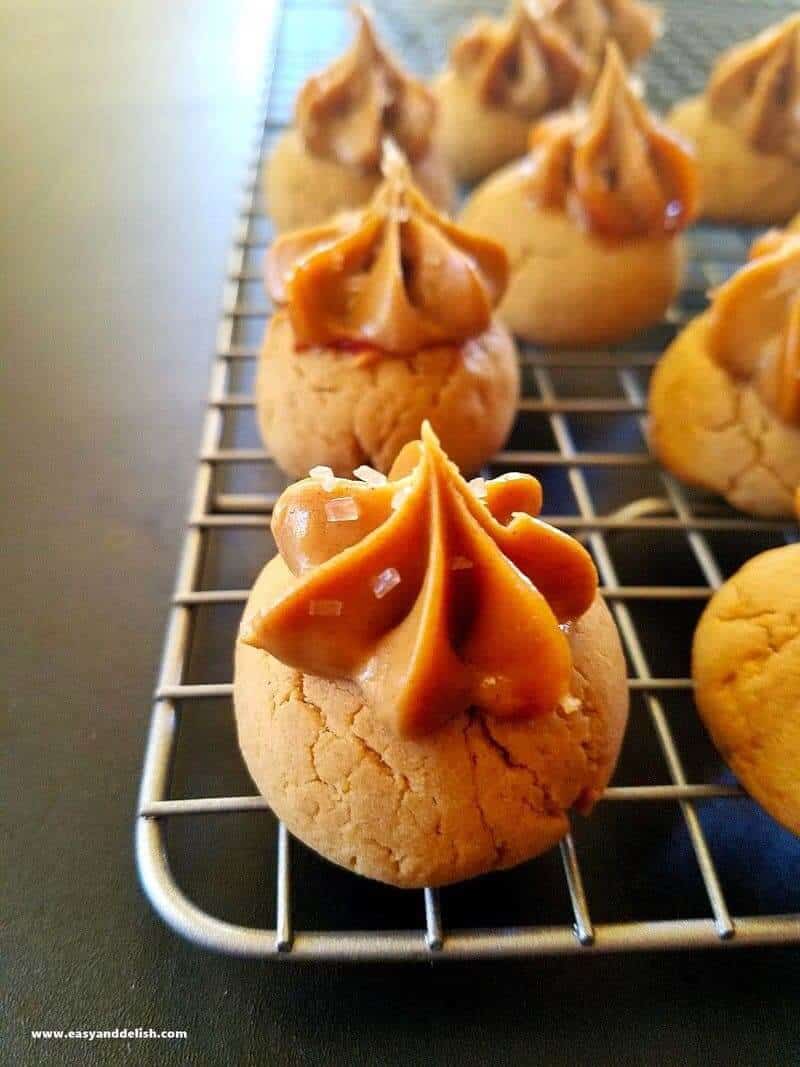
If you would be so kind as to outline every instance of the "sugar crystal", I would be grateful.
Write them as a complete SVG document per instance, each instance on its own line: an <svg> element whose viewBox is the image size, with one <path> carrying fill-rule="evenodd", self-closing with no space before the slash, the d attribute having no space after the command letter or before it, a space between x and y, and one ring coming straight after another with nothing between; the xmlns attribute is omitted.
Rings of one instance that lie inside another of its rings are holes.
<svg viewBox="0 0 800 1067"><path fill-rule="evenodd" d="M397 568L391 567L383 571L373 579L372 586L374 594L377 599L381 599L384 597L402 581Z"/></svg>
<svg viewBox="0 0 800 1067"><path fill-rule="evenodd" d="M360 480L371 486L379 486L384 484L388 481L386 475L367 465L361 465L353 471L355 478Z"/></svg>
<svg viewBox="0 0 800 1067"><path fill-rule="evenodd" d="M310 478L320 483L325 491L330 491L334 488L336 479L334 474L331 468L327 466L316 466L310 469L309 474Z"/></svg>
<svg viewBox="0 0 800 1067"><path fill-rule="evenodd" d="M487 493L486 480L482 477L476 477L469 481L468 485L476 497L480 499L486 499Z"/></svg>
<svg viewBox="0 0 800 1067"><path fill-rule="evenodd" d="M333 498L325 502L325 512L327 520L332 523L337 522L345 522L356 521L359 517L359 511L358 506L354 498L347 496Z"/></svg>

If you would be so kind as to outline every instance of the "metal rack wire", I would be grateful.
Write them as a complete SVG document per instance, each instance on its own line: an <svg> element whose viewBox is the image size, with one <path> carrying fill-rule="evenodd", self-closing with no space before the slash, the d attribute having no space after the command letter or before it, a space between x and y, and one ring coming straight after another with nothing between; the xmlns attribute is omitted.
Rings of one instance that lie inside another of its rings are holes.
<svg viewBox="0 0 800 1067"><path fill-rule="evenodd" d="M785 523L745 518L684 487L653 463L642 433L647 373L677 328L703 306L705 289L728 275L743 258L751 233L700 226L690 235L692 258L686 290L666 322L634 344L599 352L522 352L524 395L510 446L494 458L492 469L532 470L544 480L549 521L584 538L593 555L628 655L635 715L650 719L667 779L611 786L600 803L633 813L657 804L677 807L681 819L668 825L687 840L705 900L700 915L597 922L580 861L590 852L593 821L561 843L560 860L570 908L560 923L488 925L478 912L471 926L448 927L438 891L424 890L417 928L387 928L400 892L380 887L371 917L382 920L356 929L295 929L293 906L292 847L284 825L275 827L274 923L258 927L217 918L187 897L171 871L167 826L179 818L269 812L265 800L255 795L175 796L170 787L181 734L193 731L193 707L211 700L230 721L231 684L204 674L209 643L199 633L198 613L228 611L213 640L214 647L233 648L237 612L261 563L270 555L266 530L283 480L247 425L254 404L250 390L259 334L268 315L257 261L269 235L259 205L260 168L272 138L287 117L286 104L302 76L325 58L312 50L296 53L298 28L314 24L330 55L346 23L338 5L296 0L275 14L269 75L243 209L232 249L189 519L171 607L145 758L136 827L136 852L141 881L155 908L173 928L200 945L235 954L300 959L412 959L493 957L800 942L800 898L790 896L788 911L747 914L732 909L703 821L704 802L750 805L737 785L720 779L718 762L707 764L711 780L695 780L676 735L676 715L693 716L685 647L691 633L691 615L666 642L659 618L636 618L640 607L697 611L744 556L796 537ZM689 4L673 28L707 57L729 40L752 31L753 11L730 2L706 24ZM408 50L426 41L428 66L440 59L445 38L470 11L469 4L437 6L425 10L426 36L407 10L389 10L393 33ZM674 62L674 39L657 52L650 75L653 95L661 106L687 86ZM232 551L242 580L238 588L216 579L226 550L210 542L253 529L260 541L248 554L239 543ZM772 3L758 21L769 21L789 5ZM637 557L646 581L625 578ZM682 647L661 670L664 646ZM209 848L201 828L194 847ZM788 853L788 862L800 864L800 853ZM629 833L640 834L631 813Z"/></svg>

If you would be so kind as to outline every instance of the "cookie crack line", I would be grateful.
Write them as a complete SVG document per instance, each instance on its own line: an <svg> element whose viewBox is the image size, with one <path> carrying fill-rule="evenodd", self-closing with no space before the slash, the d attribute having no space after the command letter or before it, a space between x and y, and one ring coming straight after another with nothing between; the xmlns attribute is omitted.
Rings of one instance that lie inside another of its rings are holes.
<svg viewBox="0 0 800 1067"><path fill-rule="evenodd" d="M754 457L731 477L726 492L729 494L735 492L743 480L756 468L760 468L773 477L783 491L793 498L796 487L789 484L768 460L764 443L764 439L770 428L768 418L764 413L758 412L758 427L761 432L754 432L743 415L745 391L748 387L734 384L736 403L736 418L744 436L754 451Z"/></svg>
<svg viewBox="0 0 800 1067"><path fill-rule="evenodd" d="M346 792L341 789L339 783L333 784L320 774L316 762L316 748L325 737L343 738L328 726L326 717L319 706L309 699L306 693L304 677L300 672L296 691L302 699L304 705L315 714L319 725L319 730L316 738L308 748L313 768L317 777L312 781L317 781L337 795L347 808L347 827L353 827L354 821L350 804ZM404 857L384 842L365 832L363 821L359 821L359 836L363 842L378 849L393 868L397 877L402 874ZM366 751L375 752L365 746L362 739L353 734L360 743L359 747L363 758ZM344 778L344 782L349 782L356 768L353 768ZM356 859L355 870L360 868ZM391 771L384 760L383 765Z"/></svg>
<svg viewBox="0 0 800 1067"><path fill-rule="evenodd" d="M529 765L515 760L510 752L496 737L492 732L484 716L479 712L474 712L474 718L487 742L498 753L505 764L510 769L519 770L528 775L533 786L541 795L543 803L542 807L537 809L537 815L563 816L564 811L555 801L550 791L534 769Z"/></svg>
<svg viewBox="0 0 800 1067"><path fill-rule="evenodd" d="M470 763L473 787L474 801L479 818L485 832L491 843L495 858L495 864L502 863L505 851L503 843L498 841L481 803L477 767L477 758L470 743L469 733L473 723L472 719L468 717L463 732L465 750Z"/></svg>

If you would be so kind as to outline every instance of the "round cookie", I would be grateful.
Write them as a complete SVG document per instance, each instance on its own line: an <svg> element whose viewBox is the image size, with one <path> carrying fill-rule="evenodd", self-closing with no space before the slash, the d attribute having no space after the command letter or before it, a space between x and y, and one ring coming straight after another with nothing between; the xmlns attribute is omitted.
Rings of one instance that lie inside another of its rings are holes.
<svg viewBox="0 0 800 1067"><path fill-rule="evenodd" d="M525 176L531 164L526 159L506 167L482 185L469 200L458 219L468 229L496 238L505 248L510 260L510 280L497 313L515 334L527 340L552 345L591 345L617 343L661 318L678 291L685 263L685 249L682 239L655 237L636 238L614 245L579 229L567 214L539 208L526 190Z"/></svg>
<svg viewBox="0 0 800 1067"><path fill-rule="evenodd" d="M781 824L800 836L800 543L764 552L751 560L715 594L700 620L694 638L692 666L697 707L713 741L747 792Z"/></svg>
<svg viewBox="0 0 800 1067"><path fill-rule="evenodd" d="M624 660L614 623L600 599L573 625L569 637L574 662L572 698L551 713L526 721L500 720L474 712L461 715L433 733L412 741L400 738L360 698L355 685L324 680L287 667L266 652L238 642L236 652L234 699L240 746L252 778L277 815L294 835L333 861L356 872L403 888L442 885L519 863L552 847L569 830L568 810L587 810L605 787L613 771L627 720L628 700ZM245 619L267 605L292 577L278 556L264 568L253 589L245 611Z"/></svg>
<svg viewBox="0 0 800 1067"><path fill-rule="evenodd" d="M356 209L368 202L382 181L381 162L384 146L389 141L408 159L415 181L435 205L447 212L453 208L456 192L448 166L436 143L437 103L432 91L406 71L380 41L368 10L357 4L351 9L356 25L355 38L345 53L303 83L295 100L293 126L280 137L265 167L264 188L266 207L278 232L314 226L345 210Z"/></svg>
<svg viewBox="0 0 800 1067"><path fill-rule="evenodd" d="M702 180L702 211L704 216L713 220L765 225L784 222L800 209L800 165L783 156L754 150L737 129L714 118L710 113L704 97L698 96L686 100L677 105L668 116L667 123L695 146Z"/></svg>
<svg viewBox="0 0 800 1067"><path fill-rule="evenodd" d="M382 181L380 170L364 170L313 154L306 148L298 131L290 128L280 137L269 159L264 182L266 209L277 232L312 226L325 221L341 211L361 206L368 202ZM441 150L435 144L411 169L416 184L437 207L447 212L453 211L456 200L455 185Z"/></svg>
<svg viewBox="0 0 800 1067"><path fill-rule="evenodd" d="M525 153L531 122L499 107L489 107L481 103L471 85L460 78L451 70L447 70L436 79L432 87L439 104L438 140L454 174L460 181L471 183L484 177L492 171Z"/></svg>
<svg viewBox="0 0 800 1067"><path fill-rule="evenodd" d="M767 517L779 517L792 515L794 490L800 482L800 429L776 418L751 383L735 381L706 353L709 317L707 312L691 322L668 349L655 368L651 381L649 400L649 435L651 446L661 462L683 480L717 492L742 511Z"/></svg>
<svg viewBox="0 0 800 1067"><path fill-rule="evenodd" d="M502 324L494 322L486 332L462 345L429 347L407 357L363 361L358 355L321 347L297 352L289 313L280 309L270 323L261 352L256 385L256 408L260 429L269 450L283 469L299 478L320 461L342 476L364 463L386 472L404 444L418 437L422 420L428 417L451 458L465 471L474 471L504 443L513 424L519 392L519 368L515 344Z"/></svg>

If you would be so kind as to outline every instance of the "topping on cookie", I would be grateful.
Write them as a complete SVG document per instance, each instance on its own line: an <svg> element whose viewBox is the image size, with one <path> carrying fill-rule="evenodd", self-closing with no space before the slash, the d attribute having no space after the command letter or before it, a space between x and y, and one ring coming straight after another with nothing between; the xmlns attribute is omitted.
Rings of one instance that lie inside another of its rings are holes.
<svg viewBox="0 0 800 1067"><path fill-rule="evenodd" d="M760 152L785 156L800 163L800 14L796 14L775 27L769 28L754 38L731 49L720 58L711 76L707 89L708 104L713 115L720 120L737 128L752 147Z"/></svg>
<svg viewBox="0 0 800 1067"><path fill-rule="evenodd" d="M324 71L309 78L298 94L295 117L296 125L308 149L318 155L365 170L376 170L380 164L383 140L388 136L394 139L413 163L428 153L436 112L435 98L424 85L404 71L378 40L372 22L363 7L355 6L354 12L358 25L356 39L349 50Z"/></svg>
<svg viewBox="0 0 800 1067"><path fill-rule="evenodd" d="M507 110L526 120L531 120L550 110L568 104L589 75L589 66L579 49L553 21L542 18L538 4L518 3L508 19L498 20L482 17L476 19L454 43L451 53L453 67L459 76L476 87L479 97L487 106Z"/></svg>
<svg viewBox="0 0 800 1067"><path fill-rule="evenodd" d="M385 179L366 208L339 216L328 224L279 237L271 247L266 260L267 287L274 302L287 304L298 348L320 345L350 347L357 345L374 348L393 355L407 355L431 345L462 342L483 333L490 324L493 307L501 300L508 279L508 262L504 250L493 241L468 232L441 216L414 186L405 160L391 144L387 144L383 164Z"/></svg>
<svg viewBox="0 0 800 1067"><path fill-rule="evenodd" d="M753 246L750 261L714 293L710 314L709 350L713 358L733 376L753 383L766 403L784 421L800 425L800 233L772 231Z"/></svg>
<svg viewBox="0 0 800 1067"><path fill-rule="evenodd" d="M653 6L633 0L541 0L541 10L566 32L590 63L595 74L599 71L609 41L616 41L628 65L633 64L647 53L660 33L661 19L659 11Z"/></svg>
<svg viewBox="0 0 800 1067"><path fill-rule="evenodd" d="M654 118L630 86L618 47L612 44L608 46L604 68L587 109L545 119L532 129L529 189L541 207L566 212L587 229L605 238L620 239L644 236L666 236L677 233L691 222L698 210L698 177L693 157L681 141Z"/></svg>
<svg viewBox="0 0 800 1067"><path fill-rule="evenodd" d="M524 475L486 481L481 496L473 492L441 448L428 422L423 425L421 441L405 446L384 485L339 479L330 491L313 479L290 486L277 503L271 524L278 548L295 579L271 606L244 624L241 639L306 673L356 682L365 700L403 737L428 733L473 705L502 718L526 718L551 711L568 695L573 661L563 626L581 616L592 604L598 580L590 556L576 540L537 519L543 497L537 479ZM356 502L358 515L352 522L331 524L327 517L331 502L348 498ZM406 490L400 507L393 507L398 492Z"/></svg>

